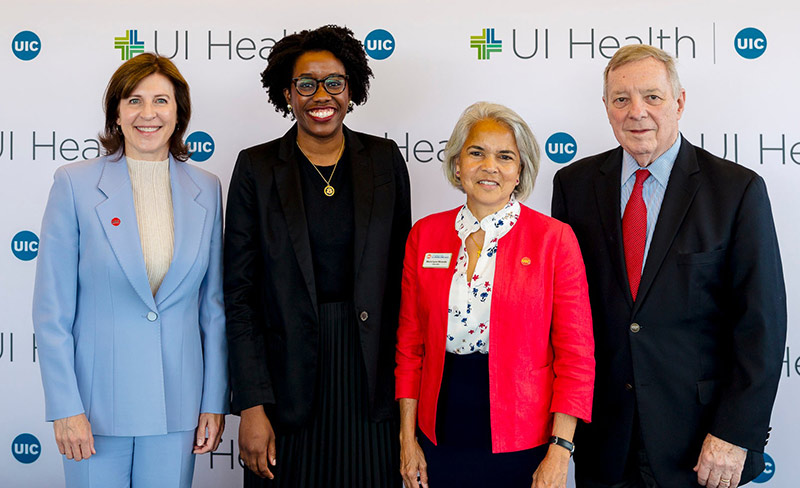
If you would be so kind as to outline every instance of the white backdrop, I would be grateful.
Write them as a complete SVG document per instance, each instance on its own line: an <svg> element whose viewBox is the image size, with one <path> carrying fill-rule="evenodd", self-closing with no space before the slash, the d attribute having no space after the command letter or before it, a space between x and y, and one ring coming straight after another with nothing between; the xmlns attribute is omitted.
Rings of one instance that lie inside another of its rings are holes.
<svg viewBox="0 0 800 488"><path fill-rule="evenodd" d="M773 417L773 432L766 452L774 462L762 476L771 487L794 488L800 478L800 465L793 462L800 450L792 441L800 436L795 406L800 398L800 338L791 325L797 315L796 292L800 275L800 233L792 224L796 217L796 186L800 181L800 100L797 96L800 3L785 0L688 2L651 2L567 0L539 5L529 0L463 1L458 3L412 0L393 2L340 1L272 2L245 0L223 3L194 0L121 2L90 0L24 2L4 2L0 22L0 244L0 390L0 487L62 487L63 475L50 424L44 422L43 399L30 313L36 249L37 234L54 169L67 162L97 156L97 132L102 126L102 92L124 53L114 43L131 31L144 50L172 56L191 86L195 113L187 135L202 130L213 140L213 154L199 165L217 174L226 188L239 149L281 136L291 125L269 106L258 77L269 49L285 33L332 23L349 26L363 42L376 28L388 31L394 40L390 57L370 60L375 75L369 101L346 118L350 128L394 138L406 156L411 176L414 219L463 203L463 196L445 183L438 158L458 114L473 101L486 100L507 104L527 119L544 149L550 136L563 131L575 142L575 152L544 153L538 184L527 204L548 213L552 178L562 159L573 160L617 146L601 105L602 70L617 46L634 42L650 43L678 55L678 68L687 93L687 107L680 126L688 140L753 169L765 177L773 205L786 276L790 326L783 374ZM195 487L240 486L241 468L236 460L236 419L231 415L219 454L197 458ZM489 59L478 59L478 49L470 46L471 35L489 39ZM736 41L751 50L737 52Z"/></svg>

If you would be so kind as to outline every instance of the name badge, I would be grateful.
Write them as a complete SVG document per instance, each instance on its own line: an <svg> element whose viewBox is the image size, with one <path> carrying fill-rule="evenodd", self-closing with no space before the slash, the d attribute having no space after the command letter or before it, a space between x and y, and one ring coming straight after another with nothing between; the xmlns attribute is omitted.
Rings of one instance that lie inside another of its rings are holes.
<svg viewBox="0 0 800 488"><path fill-rule="evenodd" d="M442 268L446 269L449 268L450 261L453 253L426 253L424 259L422 267L425 268Z"/></svg>

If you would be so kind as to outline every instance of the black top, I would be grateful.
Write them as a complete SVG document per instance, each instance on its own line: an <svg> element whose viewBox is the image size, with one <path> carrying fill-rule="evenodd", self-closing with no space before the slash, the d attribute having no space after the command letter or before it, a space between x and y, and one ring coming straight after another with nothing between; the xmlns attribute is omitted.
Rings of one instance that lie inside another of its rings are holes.
<svg viewBox="0 0 800 488"><path fill-rule="evenodd" d="M336 192L330 197L324 194L325 182L302 152L298 150L298 163L301 167L300 174L301 185L311 248L318 303L353 301L354 245L354 209L352 171L348 150L344 151L334 173L334 166L316 166L327 180L333 171L331 183Z"/></svg>

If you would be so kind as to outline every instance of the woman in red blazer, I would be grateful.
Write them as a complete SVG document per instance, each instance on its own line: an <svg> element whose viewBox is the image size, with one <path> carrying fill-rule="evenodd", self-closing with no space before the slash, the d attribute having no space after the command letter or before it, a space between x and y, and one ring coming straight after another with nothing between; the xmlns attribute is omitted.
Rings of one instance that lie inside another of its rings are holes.
<svg viewBox="0 0 800 488"><path fill-rule="evenodd" d="M593 338L585 271L576 238L568 226L519 204L533 187L539 164L539 148L523 118L504 106L480 102L469 107L460 118L445 149L445 171L449 181L467 195L466 206L423 218L413 227L406 246L396 361L396 394L401 410L401 469L406 487L494 486L513 487L564 486L577 418L590 421L594 377Z"/></svg>

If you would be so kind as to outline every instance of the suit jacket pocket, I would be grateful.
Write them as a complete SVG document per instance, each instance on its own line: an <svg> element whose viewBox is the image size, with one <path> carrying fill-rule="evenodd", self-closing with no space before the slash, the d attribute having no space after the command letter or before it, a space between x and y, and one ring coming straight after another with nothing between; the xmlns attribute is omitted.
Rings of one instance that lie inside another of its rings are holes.
<svg viewBox="0 0 800 488"><path fill-rule="evenodd" d="M713 379L708 380L702 380L697 382L698 400L701 405L707 405L711 403L715 398L718 385L718 381Z"/></svg>
<svg viewBox="0 0 800 488"><path fill-rule="evenodd" d="M726 280L724 270L727 249L719 249L713 251L693 253L681 253L677 255L680 277L686 288L688 296L686 312L690 320L707 320L725 313L725 286Z"/></svg>
<svg viewBox="0 0 800 488"><path fill-rule="evenodd" d="M392 182L393 176L391 172L379 174L374 175L373 181L374 187L378 187L385 184Z"/></svg>
<svg viewBox="0 0 800 488"><path fill-rule="evenodd" d="M702 265L713 264L721 262L725 258L726 249L715 250L707 252L687 253L678 253L677 258L679 264L684 265Z"/></svg>
<svg viewBox="0 0 800 488"><path fill-rule="evenodd" d="M539 421L549 418L549 411L553 395L553 385L554 375L552 362L542 367L532 367L527 370L527 374L521 372L509 374L508 379L504 380L503 386L513 386L515 389L513 397L508 397L513 403L515 412L514 417L517 422Z"/></svg>

